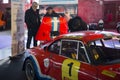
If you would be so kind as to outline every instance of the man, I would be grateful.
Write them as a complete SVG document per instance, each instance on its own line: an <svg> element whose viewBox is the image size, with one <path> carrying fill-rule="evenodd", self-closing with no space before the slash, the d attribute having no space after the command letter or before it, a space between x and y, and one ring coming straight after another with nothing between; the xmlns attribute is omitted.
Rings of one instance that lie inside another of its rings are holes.
<svg viewBox="0 0 120 80"><path fill-rule="evenodd" d="M45 10L47 10L47 12L44 16L42 20L41 24L36 36L36 40L43 41L48 41L59 35L68 33L68 27L66 19L63 17L59 16L59 14L55 13L52 7L49 7Z"/></svg>
<svg viewBox="0 0 120 80"><path fill-rule="evenodd" d="M37 40L35 40L35 37L38 29L40 25L40 21L39 10L37 9L38 5L37 2L33 2L31 8L27 10L26 9L25 16L25 22L27 26L28 32L28 36L27 41L26 48L30 48L30 46L32 38L33 38L33 41L34 43L33 42L34 46L37 46Z"/></svg>
<svg viewBox="0 0 120 80"><path fill-rule="evenodd" d="M53 9L52 7L48 7L47 9L46 7L46 11L47 11L45 15L43 16L46 17L60 17Z"/></svg>
<svg viewBox="0 0 120 80"><path fill-rule="evenodd" d="M104 30L104 22L101 18L98 22L98 29L100 30Z"/></svg>

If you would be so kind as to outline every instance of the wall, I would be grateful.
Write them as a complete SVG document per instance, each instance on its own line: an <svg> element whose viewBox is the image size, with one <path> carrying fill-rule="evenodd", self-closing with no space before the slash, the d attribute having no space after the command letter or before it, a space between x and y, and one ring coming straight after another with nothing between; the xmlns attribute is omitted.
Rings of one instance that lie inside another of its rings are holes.
<svg viewBox="0 0 120 80"><path fill-rule="evenodd" d="M78 4L78 15L81 16L81 17L84 21L88 23L97 22L99 21L99 19L103 18L103 5L100 4L99 1L93 0L77 0L79 1Z"/></svg>
<svg viewBox="0 0 120 80"><path fill-rule="evenodd" d="M2 0L0 2L0 10L4 12L5 12L6 8L11 7L11 3L5 4L2 3Z"/></svg>
<svg viewBox="0 0 120 80"><path fill-rule="evenodd" d="M109 29L112 28L112 29L116 29L117 22L120 22L120 0L108 0L110 1L106 0L108 1L105 0L104 3L104 15L105 27ZM110 16L110 11L111 13L111 20L109 15L108 17L109 14Z"/></svg>

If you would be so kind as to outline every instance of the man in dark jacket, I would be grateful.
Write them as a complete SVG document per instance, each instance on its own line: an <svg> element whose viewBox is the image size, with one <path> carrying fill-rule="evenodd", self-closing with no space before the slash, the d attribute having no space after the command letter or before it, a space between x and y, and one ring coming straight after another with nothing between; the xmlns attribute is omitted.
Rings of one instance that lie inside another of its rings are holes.
<svg viewBox="0 0 120 80"><path fill-rule="evenodd" d="M46 17L60 17L59 14L58 14L54 11L52 7L48 7L47 9L46 7L46 11L47 11L45 15L43 16Z"/></svg>
<svg viewBox="0 0 120 80"><path fill-rule="evenodd" d="M26 9L25 16L25 22L27 26L28 30L28 36L27 41L26 48L30 48L30 46L32 38L33 38L34 44L34 46L37 46L37 41L35 39L36 34L38 29L40 25L40 21L39 10L37 9L38 5L37 2L33 2L31 8L27 10Z"/></svg>
<svg viewBox="0 0 120 80"><path fill-rule="evenodd" d="M80 18L82 17L77 16L69 20L68 24L70 32L80 31L85 30L87 30L87 24Z"/></svg>

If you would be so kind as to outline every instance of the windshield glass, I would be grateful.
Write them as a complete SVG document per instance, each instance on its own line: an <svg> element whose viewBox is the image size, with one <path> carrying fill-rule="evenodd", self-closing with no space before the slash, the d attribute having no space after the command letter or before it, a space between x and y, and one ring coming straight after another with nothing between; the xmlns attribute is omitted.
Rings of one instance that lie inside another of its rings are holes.
<svg viewBox="0 0 120 80"><path fill-rule="evenodd" d="M111 38L113 39L103 40L105 47L112 48L116 48L120 49L120 40L117 38Z"/></svg>
<svg viewBox="0 0 120 80"><path fill-rule="evenodd" d="M90 43L90 45L91 55L96 63L103 63L101 64L106 63L106 64L109 63L113 64L111 63L116 63L120 62L120 38L114 37L113 38L103 39L97 40Z"/></svg>

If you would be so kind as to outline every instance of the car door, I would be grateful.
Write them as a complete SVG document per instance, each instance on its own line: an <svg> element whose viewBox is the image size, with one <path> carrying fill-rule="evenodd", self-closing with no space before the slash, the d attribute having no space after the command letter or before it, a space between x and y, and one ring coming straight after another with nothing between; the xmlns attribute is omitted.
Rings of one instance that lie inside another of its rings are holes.
<svg viewBox="0 0 120 80"><path fill-rule="evenodd" d="M64 58L59 55L61 46L61 40L57 40L55 41L50 45L48 46L47 53L51 54L50 55L49 57L49 61L50 67L49 65L49 70L47 70L47 74L51 77L57 80L61 80L61 76L60 78L61 74L61 69L62 63L64 59Z"/></svg>
<svg viewBox="0 0 120 80"><path fill-rule="evenodd" d="M97 72L95 67L90 65L89 63L90 61L86 58L88 58L88 54L86 57L87 52L85 48L82 43L80 45L80 42L76 40L70 40L62 39L64 40L59 40L55 42L51 45L48 47L48 51L49 51L51 55L50 58L50 63L51 65L49 70L48 73L50 76L57 80L77 80L84 79L89 80L87 79L93 80L91 79L95 80L97 75L96 72ZM82 57L80 54L80 48L82 48L83 52ZM82 46L82 47L79 46L83 45Z"/></svg>
<svg viewBox="0 0 120 80"><path fill-rule="evenodd" d="M62 76L62 80L78 80L78 72L80 68L80 62L76 59L78 59L78 41L76 40L62 40L61 50L61 54L59 55L64 56L67 58L65 59L64 59L61 67L62 69L61 68Z"/></svg>
<svg viewBox="0 0 120 80"><path fill-rule="evenodd" d="M74 49L76 52L76 58L72 57L73 58L69 57L72 59L68 59L64 60L63 64L62 65L62 69L63 67L62 72L62 80L67 80L65 79L70 80L96 80L97 78L97 70L95 66L90 64L91 62L90 58L89 57L88 52L86 48L83 43L83 42L75 40L70 40L72 41L66 41L67 44L68 42L72 49ZM71 42L71 46L70 44ZM67 48L69 48L68 46ZM64 42L65 44L65 41ZM63 42L62 43L63 45ZM62 52L61 53L62 55Z"/></svg>
<svg viewBox="0 0 120 80"><path fill-rule="evenodd" d="M62 40L61 55L65 56L68 58L64 60L62 66L62 80L97 80L97 70L96 66L92 65L91 64L91 59L89 58L88 51L82 41L74 40ZM76 53L76 57L75 55Z"/></svg>
<svg viewBox="0 0 120 80"><path fill-rule="evenodd" d="M79 69L80 64L77 60L76 62L77 54L77 45L78 47L77 43L78 43L77 41L65 40L58 40L54 42L48 47L48 51L51 55L49 59L50 59L50 63L51 65L48 71L48 74L53 78L57 80L63 80L70 79L74 80L76 77L76 80L78 80L78 72L77 72Z"/></svg>

